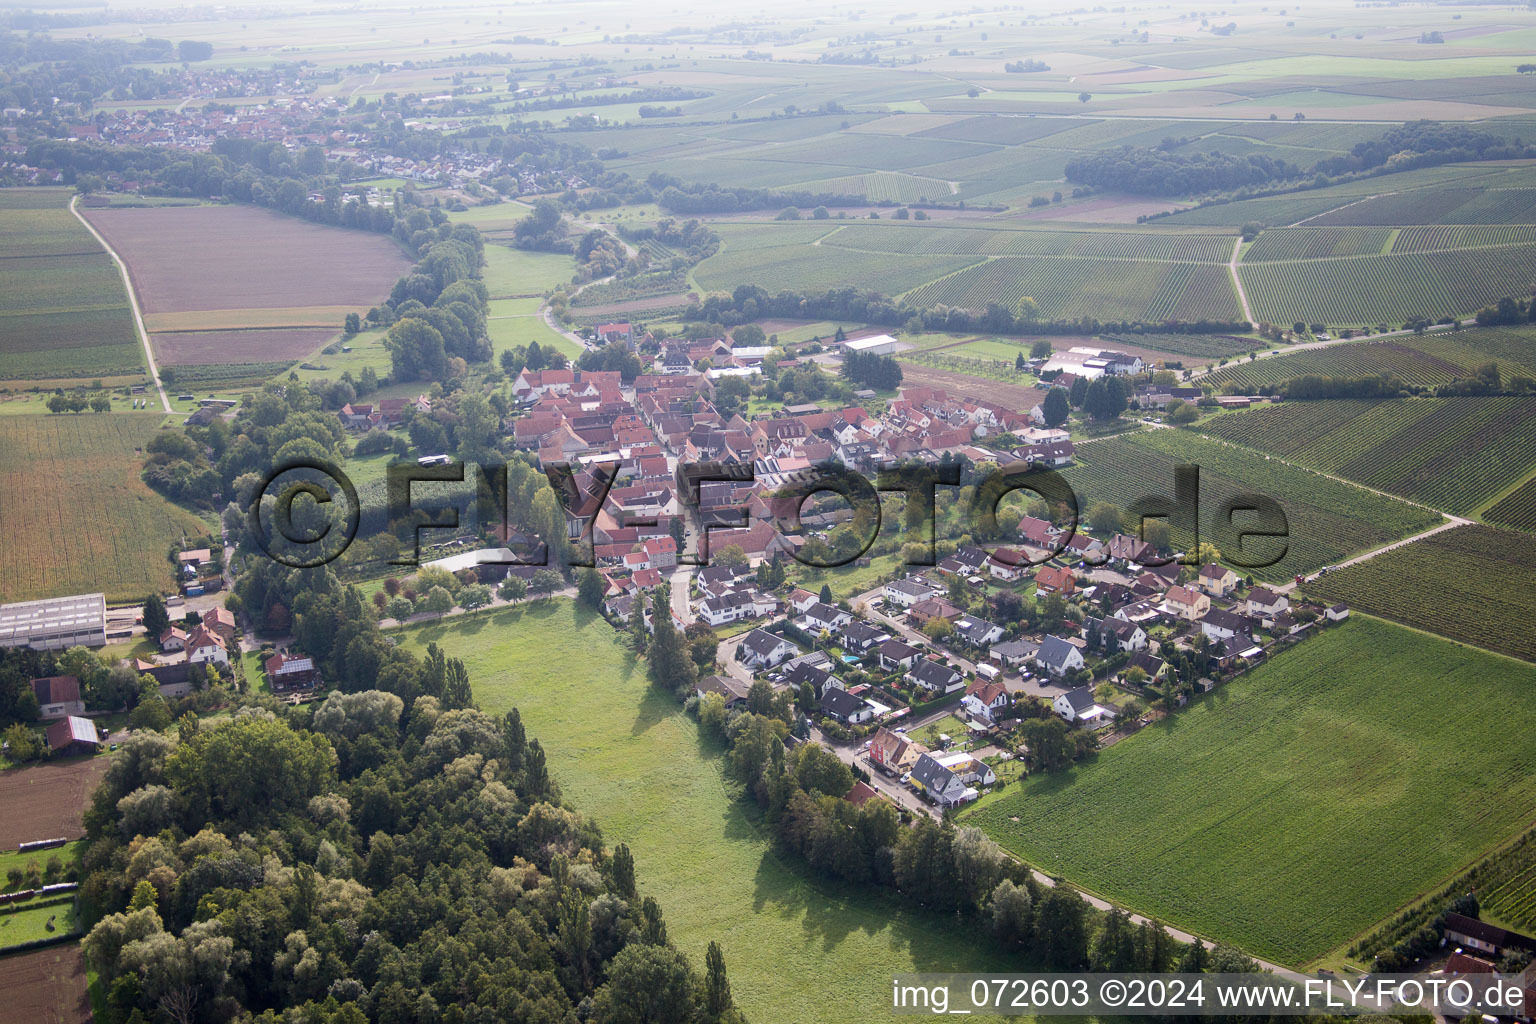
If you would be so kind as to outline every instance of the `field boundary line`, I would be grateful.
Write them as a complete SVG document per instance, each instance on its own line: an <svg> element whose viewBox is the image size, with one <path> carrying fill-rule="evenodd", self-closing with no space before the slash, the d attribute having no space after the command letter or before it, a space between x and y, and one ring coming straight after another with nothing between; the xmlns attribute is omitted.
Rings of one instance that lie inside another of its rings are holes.
<svg viewBox="0 0 1536 1024"><path fill-rule="evenodd" d="M1257 327L1257 322L1254 317L1247 297L1241 281L1238 269L1239 259L1244 241L1241 234L1235 240L1232 253L1228 263L1229 274L1238 297L1244 318L1253 326Z"/></svg>
<svg viewBox="0 0 1536 1024"><path fill-rule="evenodd" d="M101 245L114 262L117 267L128 298L136 329L143 347L149 373L158 393L164 412L169 414L173 411L158 370L140 307L126 264L101 233L78 211L78 194L69 203L70 211Z"/></svg>
<svg viewBox="0 0 1536 1024"><path fill-rule="evenodd" d="M1394 195L1398 192L1389 192L1369 195L1356 200L1339 205L1310 216L1291 224L1285 225L1285 227L1299 227L1316 218L1342 210L1378 197L1382 195Z"/></svg>

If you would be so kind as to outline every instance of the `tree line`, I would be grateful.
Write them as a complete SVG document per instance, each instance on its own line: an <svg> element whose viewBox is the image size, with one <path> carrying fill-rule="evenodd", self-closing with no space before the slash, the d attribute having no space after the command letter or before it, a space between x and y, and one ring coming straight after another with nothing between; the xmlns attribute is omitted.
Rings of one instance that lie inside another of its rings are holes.
<svg viewBox="0 0 1536 1024"><path fill-rule="evenodd" d="M948 306L912 307L875 291L847 286L818 293L783 291L771 296L762 286L742 284L729 293L714 293L684 311L683 318L730 327L762 318L777 318L852 321L891 327L911 327L927 332L978 332L1019 335L1077 335L1155 332L1194 334L1246 333L1252 326L1246 321L1102 321L1089 317L1070 319L1042 319L1031 309L1014 310L993 302L981 310Z"/></svg>
<svg viewBox="0 0 1536 1024"><path fill-rule="evenodd" d="M464 664L429 646L424 658L383 642L355 590L342 590L324 569L310 570L294 601L304 616L322 616L355 645L389 653L374 679L350 672L322 704L288 708L266 698L215 724L184 716L171 730L134 732L115 756L86 814L84 903L96 918L82 946L101 976L108 1024L167 1019L182 1024L235 1020L274 1024L295 1019L333 1024L492 1020L613 1024L739 1022L720 948L712 943L702 971L669 942L660 906L640 891L630 850L605 845L599 828L563 800L537 740L529 737L516 709L497 719L476 709Z"/></svg>

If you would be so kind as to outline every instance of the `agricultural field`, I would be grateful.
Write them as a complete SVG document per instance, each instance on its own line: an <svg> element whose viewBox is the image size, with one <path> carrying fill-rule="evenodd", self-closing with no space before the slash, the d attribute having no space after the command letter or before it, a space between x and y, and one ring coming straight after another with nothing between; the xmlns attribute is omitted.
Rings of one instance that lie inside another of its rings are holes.
<svg viewBox="0 0 1536 1024"><path fill-rule="evenodd" d="M1272 229L1262 232L1257 239L1243 254L1243 261L1248 263L1374 254L1385 252L1392 239L1392 230L1385 228L1349 228L1333 229L1309 227L1310 228Z"/></svg>
<svg viewBox="0 0 1536 1024"><path fill-rule="evenodd" d="M1254 350L1257 344L1253 339L1221 334L1177 334L1148 332L1137 334L1105 334L1098 338L1107 347L1121 349L1147 349L1157 352L1190 357L1195 363L1233 357Z"/></svg>
<svg viewBox="0 0 1536 1024"><path fill-rule="evenodd" d="M1235 944L1272 962L1298 966L1320 958L1524 828L1536 812L1536 710L1529 698L1536 670L1363 616L1303 642L1167 720L1115 745L1067 774L1037 776L983 800L962 817L1038 868L1182 928ZM1480 742L1467 744L1466 729L1476 730Z"/></svg>
<svg viewBox="0 0 1536 1024"><path fill-rule="evenodd" d="M155 341L158 361L170 365L229 361L249 363L297 360L316 346L301 347L319 334L294 335L293 328L339 330L345 312L363 312L386 297L396 278L411 266L400 247L388 236L319 225L250 206L197 206L92 210L86 215L127 264L135 292ZM230 336L231 344L223 347L205 334L223 331L252 333Z"/></svg>
<svg viewBox="0 0 1536 1024"><path fill-rule="evenodd" d="M1194 464L1200 468L1201 539L1223 547L1215 528L1216 511L1227 498L1248 494L1265 495L1279 502L1288 520L1289 536L1283 556L1273 565L1245 570L1261 580L1285 580L1437 525L1442 518L1434 512L1241 449L1183 431L1158 430L1096 441L1078 448L1077 464L1061 471L1076 492L1081 510L1103 500L1123 509L1149 493L1172 497L1175 464ZM1255 561L1275 555L1281 541L1254 538L1247 552ZM1174 543L1184 547L1190 540L1175 534ZM1229 558L1240 552L1223 549Z"/></svg>
<svg viewBox="0 0 1536 1024"><path fill-rule="evenodd" d="M6 299L0 314L0 379L20 380L137 375L143 372L143 357L120 275L111 258L68 208L73 190L58 188L0 189L0 292Z"/></svg>
<svg viewBox="0 0 1536 1024"><path fill-rule="evenodd" d="M1528 837L1525 842L1494 858L1491 865L1495 870L1485 887L1481 887L1481 915L1488 919L1499 921L1509 928L1529 934L1536 925L1536 845Z"/></svg>
<svg viewBox="0 0 1536 1024"><path fill-rule="evenodd" d="M712 938L723 945L735 999L751 1019L799 1023L885 1020L890 973L901 970L1002 970L1008 961L989 942L951 922L917 913L892 895L871 889L847 889L812 880L777 856L767 830L722 775L720 749L700 736L693 721L671 697L653 689L621 639L602 618L566 599L470 616L404 631L404 642L417 647L436 641L448 656L465 659L481 708L496 716L518 706L530 737L539 739L549 755L551 771L567 798L601 825L608 844L627 843L635 855L640 888L662 905L670 938L699 963Z"/></svg>
<svg viewBox="0 0 1536 1024"><path fill-rule="evenodd" d="M1314 225L1489 225L1536 224L1536 188L1505 188L1491 189L1465 187L1391 193L1370 198L1315 218L1310 223Z"/></svg>
<svg viewBox="0 0 1536 1024"><path fill-rule="evenodd" d="M1439 333L1333 345L1314 349L1304 349L1279 356L1247 362L1240 361L1214 370L1201 381L1219 389L1231 386L1241 393L1258 393L1285 380L1306 375L1347 378L1391 374L1407 384L1432 387L1473 375L1478 367L1495 361L1504 375L1536 375L1527 362L1514 362L1510 355L1536 362L1536 349L1521 353L1519 344L1510 345L1486 331L1456 334Z"/></svg>
<svg viewBox="0 0 1536 1024"><path fill-rule="evenodd" d="M979 262L978 258L962 256L910 256L897 261L882 253L867 253L825 246L781 246L755 249L728 247L700 263L694 270L694 279L706 290L729 291L740 283L754 283L773 293L785 290L818 291L838 287L860 287L895 295Z"/></svg>
<svg viewBox="0 0 1536 1024"><path fill-rule="evenodd" d="M1511 397L1408 398L1385 402L1345 401L1299 402L1216 417L1201 426L1201 431L1459 515L1468 515L1536 470L1536 399Z"/></svg>
<svg viewBox="0 0 1536 1024"><path fill-rule="evenodd" d="M482 270L483 280L491 299L537 296L561 285L569 283L574 272L574 261L570 256L514 249L505 245L487 244L484 249L485 265Z"/></svg>
<svg viewBox="0 0 1536 1024"><path fill-rule="evenodd" d="M141 598L152 589L163 590L173 581L165 551L184 535L206 533L208 525L150 490L140 479L142 456L137 452L159 428L157 416L78 414L0 416L0 534L8 539L0 548L0 597L7 601L104 590L109 601Z"/></svg>
<svg viewBox="0 0 1536 1024"><path fill-rule="evenodd" d="M78 838L84 835L83 815L91 795L110 762L108 757L91 757L49 763L23 768L11 768L0 775L0 849L13 851L22 843L41 839ZM35 857L42 862L59 851L49 851Z"/></svg>
<svg viewBox="0 0 1536 1024"><path fill-rule="evenodd" d="M1241 315L1226 267L1207 264L1110 259L999 257L924 285L903 296L913 306L946 305L983 309L990 303L1011 307L1024 297L1033 298L1046 318L1088 316L1104 319L1236 319Z"/></svg>
<svg viewBox="0 0 1536 1024"><path fill-rule="evenodd" d="M1308 590L1329 601L1342 601L1353 608L1527 661L1536 661L1536 638L1529 627L1536 612L1529 583L1536 568L1536 547L1527 535L1478 524L1455 528L1351 566L1334 570L1308 586Z"/></svg>
<svg viewBox="0 0 1536 1024"><path fill-rule="evenodd" d="M1470 314L1504 296L1524 293L1530 286L1530 268L1536 256L1536 246L1502 245L1484 248L1402 252L1298 261L1255 263L1245 260L1238 270L1255 317L1274 323L1319 322L1331 325L1369 326L1384 323L1396 325L1413 316L1437 317Z"/></svg>
<svg viewBox="0 0 1536 1024"><path fill-rule="evenodd" d="M1482 513L1482 518L1489 523L1529 531L1536 532L1536 478L1528 480L1494 503Z"/></svg>
<svg viewBox="0 0 1536 1024"><path fill-rule="evenodd" d="M64 944L21 954L0 958L0 990L5 993L6 1012L15 1020L47 1024L89 1024L93 1019L92 1008L87 993L87 968L79 944Z"/></svg>

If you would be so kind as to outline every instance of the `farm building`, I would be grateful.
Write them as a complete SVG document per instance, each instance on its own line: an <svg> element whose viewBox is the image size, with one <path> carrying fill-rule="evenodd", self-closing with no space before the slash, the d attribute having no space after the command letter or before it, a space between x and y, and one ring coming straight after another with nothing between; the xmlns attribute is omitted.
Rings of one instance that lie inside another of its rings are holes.
<svg viewBox="0 0 1536 1024"><path fill-rule="evenodd" d="M98 751L101 741L94 722L87 718L70 716L54 723L46 729L46 738L50 752L55 755L93 754Z"/></svg>
<svg viewBox="0 0 1536 1024"><path fill-rule="evenodd" d="M54 676L32 679L31 684L39 706L39 720L47 720L82 714L85 708L80 696L79 678L73 676Z"/></svg>
<svg viewBox="0 0 1536 1024"><path fill-rule="evenodd" d="M75 646L102 647L106 642L106 611L104 593L89 594L0 605L0 647L29 647L39 650L60 650Z"/></svg>
<svg viewBox="0 0 1536 1024"><path fill-rule="evenodd" d="M883 334L844 342L844 348L851 352L879 355L893 355L901 350L901 343L893 336Z"/></svg>

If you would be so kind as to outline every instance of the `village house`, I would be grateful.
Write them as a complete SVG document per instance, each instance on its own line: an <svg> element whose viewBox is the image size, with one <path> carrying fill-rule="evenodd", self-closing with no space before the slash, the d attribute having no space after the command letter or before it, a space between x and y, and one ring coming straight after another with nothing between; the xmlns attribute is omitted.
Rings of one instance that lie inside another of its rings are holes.
<svg viewBox="0 0 1536 1024"><path fill-rule="evenodd" d="M739 590L706 599L699 605L699 617L711 626L716 627L745 619L756 617L756 604L751 592L743 590Z"/></svg>
<svg viewBox="0 0 1536 1024"><path fill-rule="evenodd" d="M319 685L319 675L312 658L280 652L274 654L266 659L264 666L272 691L278 693L312 689Z"/></svg>
<svg viewBox="0 0 1536 1024"><path fill-rule="evenodd" d="M1003 665L1016 667L1033 660L1040 647L1038 643L1022 639L1017 639L995 644L990 648L990 657Z"/></svg>
<svg viewBox="0 0 1536 1024"><path fill-rule="evenodd" d="M940 765L954 774L965 786L986 786L996 783L996 775L993 769L984 761L967 752L955 752L951 753L939 753L931 755Z"/></svg>
<svg viewBox="0 0 1536 1024"><path fill-rule="evenodd" d="M162 652L170 653L184 650L188 634L178 627L170 625L159 635L159 645Z"/></svg>
<svg viewBox="0 0 1536 1024"><path fill-rule="evenodd" d="M1160 678L1166 670L1166 664L1163 659L1144 651L1135 652L1120 671L1116 679L1123 681L1132 668L1138 669L1145 674L1145 682L1154 682Z"/></svg>
<svg viewBox="0 0 1536 1024"><path fill-rule="evenodd" d="M227 647L222 637L200 624L189 633L185 645L186 659L189 664L204 664L212 662L228 666L229 657Z"/></svg>

